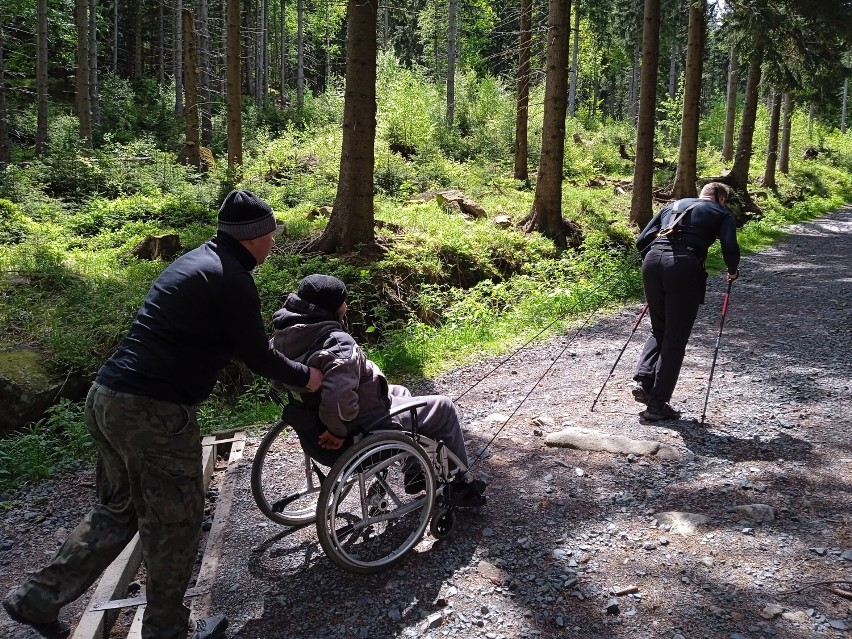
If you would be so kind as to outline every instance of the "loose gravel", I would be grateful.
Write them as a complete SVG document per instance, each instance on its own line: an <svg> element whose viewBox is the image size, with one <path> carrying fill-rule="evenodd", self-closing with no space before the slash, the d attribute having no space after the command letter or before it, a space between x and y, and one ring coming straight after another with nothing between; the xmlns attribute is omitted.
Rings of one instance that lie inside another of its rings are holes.
<svg viewBox="0 0 852 639"><path fill-rule="evenodd" d="M852 547L850 405L852 374L852 207L792 228L785 242L745 259L731 298L704 425L699 423L718 329L724 277L713 278L693 334L672 405L684 413L680 421L644 423L630 394L632 369L648 325L645 319L593 412L589 409L642 306L629 306L573 334L531 346L497 369L459 402L472 459L484 451L475 469L490 479L488 506L461 514L449 539L437 541L428 536L401 565L374 576L356 576L338 569L323 554L312 527L294 530L267 521L252 501L248 475L258 439L250 439L238 469L235 498L213 600L213 611L228 614L230 639L423 637L430 638L771 638L852 637ZM44 562L92 503L92 472L82 471L0 498L6 509L0 521L0 593L20 581L27 570ZM681 453L678 460L545 447L543 437L568 425L667 444ZM459 396L501 360L489 358L415 389ZM0 612L0 637L15 637L19 630ZM83 609L80 601L62 615L75 623ZM815 581L847 582L810 586Z"/></svg>

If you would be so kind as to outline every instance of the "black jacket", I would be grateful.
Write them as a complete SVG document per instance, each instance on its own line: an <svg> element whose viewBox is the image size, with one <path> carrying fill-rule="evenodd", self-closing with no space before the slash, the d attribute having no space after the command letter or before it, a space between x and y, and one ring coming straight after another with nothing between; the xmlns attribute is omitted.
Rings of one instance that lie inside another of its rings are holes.
<svg viewBox="0 0 852 639"><path fill-rule="evenodd" d="M116 391L192 405L204 400L213 389L218 373L234 358L240 359L256 373L299 386L307 384L310 375L306 366L292 361L270 347L262 319L259 295L251 273L257 262L247 249L227 234L219 233L216 237L182 256L169 265L153 283L130 329L117 350L100 369L96 381Z"/></svg>
<svg viewBox="0 0 852 639"><path fill-rule="evenodd" d="M693 204L698 204L683 216L676 226L676 230L671 235L655 239L655 244L685 245L691 247L703 262L706 258L708 249L719 237L723 258L729 273L733 274L737 272L740 256L740 251L736 236L736 221L730 209L710 200L701 200L697 198L686 198L667 205L650 221L637 238L637 246L642 246L650 237L669 225L678 214L672 210L679 201L678 210L682 211Z"/></svg>

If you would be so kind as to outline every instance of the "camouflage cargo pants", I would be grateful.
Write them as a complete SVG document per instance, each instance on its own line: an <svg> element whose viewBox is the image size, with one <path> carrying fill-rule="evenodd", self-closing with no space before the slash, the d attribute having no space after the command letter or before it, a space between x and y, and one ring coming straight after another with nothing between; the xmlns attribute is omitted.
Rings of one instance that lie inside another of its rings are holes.
<svg viewBox="0 0 852 639"><path fill-rule="evenodd" d="M144 614L142 639L175 639L186 636L189 611L182 603L195 561L204 506L200 435L194 411L186 406L113 391L95 383L86 398L86 424L98 445L97 482L97 503L68 537L50 564L32 574L9 598L13 606L30 620L48 622L56 618L61 607L77 598L89 588L139 530L147 572L146 585L148 604Z"/></svg>

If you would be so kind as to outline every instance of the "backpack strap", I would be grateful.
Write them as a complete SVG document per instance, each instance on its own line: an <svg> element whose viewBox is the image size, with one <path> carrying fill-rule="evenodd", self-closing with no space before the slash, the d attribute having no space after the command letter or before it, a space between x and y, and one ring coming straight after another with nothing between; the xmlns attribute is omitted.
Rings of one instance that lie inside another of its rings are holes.
<svg viewBox="0 0 852 639"><path fill-rule="evenodd" d="M683 217L700 203L700 200L699 200L678 213L676 217L664 228L663 228L658 232L657 237L665 237L671 234L675 229ZM673 208L673 212L676 212L677 204L681 203L679 200Z"/></svg>

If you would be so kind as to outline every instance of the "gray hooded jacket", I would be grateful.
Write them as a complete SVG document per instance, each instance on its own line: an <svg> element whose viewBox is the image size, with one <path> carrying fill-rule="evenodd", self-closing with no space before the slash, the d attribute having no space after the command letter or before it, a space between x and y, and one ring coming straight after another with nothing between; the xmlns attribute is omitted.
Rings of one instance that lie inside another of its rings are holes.
<svg viewBox="0 0 852 639"><path fill-rule="evenodd" d="M321 370L324 376L321 388L317 393L308 393L306 388L278 384L301 395L306 404L314 405L319 394L319 419L332 434L344 438L349 432L348 424L371 421L389 410L390 404L387 381L378 366L366 357L351 335L346 332L336 316L306 301L291 292L282 308L273 315L273 347L290 359Z"/></svg>

